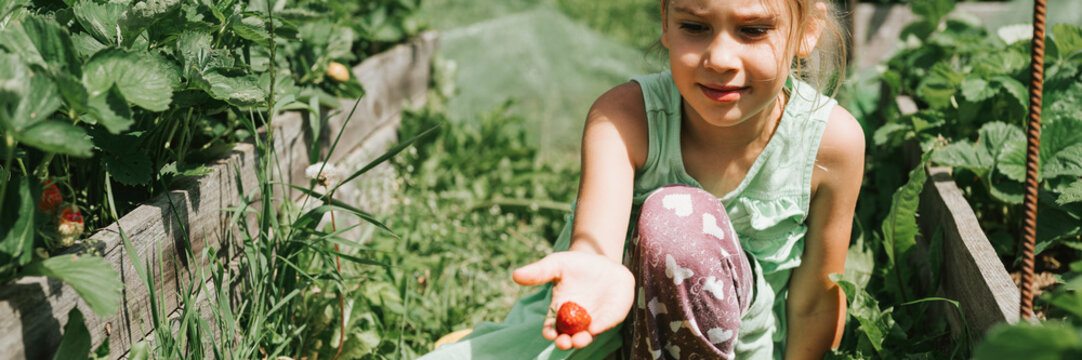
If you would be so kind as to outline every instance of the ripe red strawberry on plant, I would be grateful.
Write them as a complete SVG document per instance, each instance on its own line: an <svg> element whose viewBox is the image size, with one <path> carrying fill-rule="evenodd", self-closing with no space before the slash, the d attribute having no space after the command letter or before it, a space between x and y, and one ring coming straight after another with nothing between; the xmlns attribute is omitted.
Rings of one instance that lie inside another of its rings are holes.
<svg viewBox="0 0 1082 360"><path fill-rule="evenodd" d="M577 304L569 301L564 303L557 312L555 328L559 334L564 334L573 335L579 332L586 331L590 325L591 317L584 308Z"/></svg>
<svg viewBox="0 0 1082 360"><path fill-rule="evenodd" d="M38 204L41 211L50 214L54 213L57 207L63 202L63 198L56 184L51 180L47 180L44 185L44 189Z"/></svg>
<svg viewBox="0 0 1082 360"><path fill-rule="evenodd" d="M76 238L83 233L84 227L84 221L82 215L77 206L73 205L69 205L64 207L59 216L59 224L57 230L61 237L61 246L66 247L73 245Z"/></svg>

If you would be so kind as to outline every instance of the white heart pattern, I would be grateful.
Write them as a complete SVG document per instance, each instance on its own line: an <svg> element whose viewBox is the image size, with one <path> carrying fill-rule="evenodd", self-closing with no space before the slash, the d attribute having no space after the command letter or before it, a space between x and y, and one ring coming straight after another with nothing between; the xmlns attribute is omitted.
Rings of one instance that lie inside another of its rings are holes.
<svg viewBox="0 0 1082 360"><path fill-rule="evenodd" d="M708 291L713 294L716 298L720 300L724 300L724 283L713 276L709 276L702 287L703 290Z"/></svg>
<svg viewBox="0 0 1082 360"><path fill-rule="evenodd" d="M666 276L673 279L675 285L681 285L684 280L694 275L693 271L689 268L685 268L681 267L676 263L675 258L670 254L666 254Z"/></svg>
<svg viewBox="0 0 1082 360"><path fill-rule="evenodd" d="M710 341L714 344L718 344L722 343L731 339L733 334L732 330L724 330L720 328L713 328L708 331L708 336Z"/></svg>
<svg viewBox="0 0 1082 360"><path fill-rule="evenodd" d="M670 345L666 347L666 349L674 358L679 359L680 359L680 348L679 346L670 344Z"/></svg>
<svg viewBox="0 0 1082 360"><path fill-rule="evenodd" d="M721 240L726 240L725 231L717 225L717 219L713 215L708 213L704 213L702 218L703 230L704 233L711 235ZM728 257L730 255L724 249L719 247L724 257Z"/></svg>
<svg viewBox="0 0 1082 360"><path fill-rule="evenodd" d="M690 194L667 194L662 200L662 204L665 209L674 210L675 214L680 217L686 217L692 213L692 203Z"/></svg>
<svg viewBox="0 0 1082 360"><path fill-rule="evenodd" d="M654 360L661 358L662 351L660 350L650 350L650 352Z"/></svg>
<svg viewBox="0 0 1082 360"><path fill-rule="evenodd" d="M684 326L685 321L672 321L674 322L670 322L670 327L673 333L675 334L680 328Z"/></svg>
<svg viewBox="0 0 1082 360"><path fill-rule="evenodd" d="M656 316L659 314L667 314L667 308L665 304L658 301L656 297L649 302L647 306L652 316Z"/></svg>

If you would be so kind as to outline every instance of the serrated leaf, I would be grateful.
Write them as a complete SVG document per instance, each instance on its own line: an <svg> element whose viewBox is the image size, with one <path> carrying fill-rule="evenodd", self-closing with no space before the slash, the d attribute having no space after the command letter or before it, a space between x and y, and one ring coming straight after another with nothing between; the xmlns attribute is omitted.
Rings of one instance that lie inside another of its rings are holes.
<svg viewBox="0 0 1082 360"><path fill-rule="evenodd" d="M256 78L250 75L238 77L228 77L215 70L212 70L205 73L201 77L205 85L204 89L215 99L223 100L237 106L253 106L261 104L266 101L266 94L258 85Z"/></svg>
<svg viewBox="0 0 1082 360"><path fill-rule="evenodd" d="M92 344L90 334L85 325L85 320L83 315L78 309L78 307L73 307L68 315L68 321L65 326L63 336L54 356L53 360L74 359L85 359L89 357Z"/></svg>
<svg viewBox="0 0 1082 360"><path fill-rule="evenodd" d="M134 122L131 110L123 96L115 86L108 91L90 99L88 103L91 110L89 114L92 117L100 124L106 128L110 133L117 134L128 130Z"/></svg>
<svg viewBox="0 0 1082 360"><path fill-rule="evenodd" d="M1078 202L1082 202L1082 180L1077 180L1070 184L1067 188L1060 192L1060 194L1056 201L1057 205L1065 205L1071 203Z"/></svg>
<svg viewBox="0 0 1082 360"><path fill-rule="evenodd" d="M136 152L119 153L105 152L102 158L102 162L106 170L114 179L120 183L131 186L145 185L149 183L153 172L149 156L144 152L134 151Z"/></svg>
<svg viewBox="0 0 1082 360"><path fill-rule="evenodd" d="M920 195L923 189L926 178L925 167L930 156L927 152L918 165L909 172L908 181L894 192L888 213L881 226L882 237L889 262L889 268L891 272L898 272L898 278L907 279L914 273L907 265L912 249L916 244L916 238L919 233L916 221L917 213L920 201ZM888 290L896 295L898 299L906 299L904 283L892 283Z"/></svg>
<svg viewBox="0 0 1082 360"><path fill-rule="evenodd" d="M0 116L0 128L5 129L13 129L15 126L14 112L20 102L29 94L31 89L30 82L31 73L29 67L16 54L6 54L0 53L0 111L6 116Z"/></svg>
<svg viewBox="0 0 1082 360"><path fill-rule="evenodd" d="M127 42L132 41L143 30L179 8L181 4L181 0L146 0L137 2L121 15L118 22L124 29L128 37Z"/></svg>
<svg viewBox="0 0 1082 360"><path fill-rule="evenodd" d="M886 144L892 140L897 141L901 140L907 130L910 130L909 127L899 123L888 123L878 128L874 133L873 140L877 146Z"/></svg>
<svg viewBox="0 0 1082 360"><path fill-rule="evenodd" d="M878 301L863 289L858 287L848 280L844 279L836 274L831 274L831 278L843 289L849 302L847 313L860 324L859 333L865 336L877 353L884 351L883 344L891 332L895 331L896 325L892 315L892 307L881 311Z"/></svg>
<svg viewBox="0 0 1082 360"><path fill-rule="evenodd" d="M29 79L29 92L20 100L15 108L11 122L13 130L17 133L22 132L45 120L59 108L62 102L55 83L49 78L41 73L31 71Z"/></svg>
<svg viewBox="0 0 1082 360"><path fill-rule="evenodd" d="M0 45L9 49L15 53L21 55L26 62L38 65L44 68L51 68L78 74L80 70L79 63L72 51L73 47L72 41L66 30L53 20L30 16L23 20L20 24L10 27L0 35Z"/></svg>
<svg viewBox="0 0 1082 360"><path fill-rule="evenodd" d="M912 0L910 3L910 8L913 13L931 20L932 22L936 22L951 12L955 6L955 0Z"/></svg>
<svg viewBox="0 0 1082 360"><path fill-rule="evenodd" d="M84 129L67 123L52 120L48 120L37 124L17 134L17 140L27 145L40 149L44 151L84 158L88 158L92 156L93 145Z"/></svg>
<svg viewBox="0 0 1082 360"><path fill-rule="evenodd" d="M162 111L167 110L172 98L173 86L179 83L179 75L169 62L160 56L147 53L130 53L121 49L111 48L97 53L88 61L84 68L83 81L91 97L95 97L107 91L115 85L126 100L138 106L151 111Z"/></svg>
<svg viewBox="0 0 1082 360"><path fill-rule="evenodd" d="M92 35L80 32L72 35L73 48L80 57L84 58L88 58L92 56L96 53L107 48L107 46L94 38Z"/></svg>
<svg viewBox="0 0 1082 360"><path fill-rule="evenodd" d="M1044 180L1062 176L1082 177L1082 126L1082 118L1078 118L1066 116L1047 117L1042 125L1040 149L1040 179Z"/></svg>
<svg viewBox="0 0 1082 360"><path fill-rule="evenodd" d="M1075 53L1082 50L1082 28L1075 25L1064 23L1053 26L1052 31L1052 35L1054 36L1060 55L1065 58L1070 57Z"/></svg>
<svg viewBox="0 0 1082 360"><path fill-rule="evenodd" d="M1028 95L1029 91L1027 87L1019 81L1009 77L1003 76L995 76L990 79L990 82L999 86L1005 90L1015 99L1018 101L1019 106L1024 107L1028 105Z"/></svg>
<svg viewBox="0 0 1082 360"><path fill-rule="evenodd" d="M982 126L978 132L980 137L976 150L994 161L994 167L1002 171L1003 166L1008 166L1012 164L1014 159L1010 154L1014 154L1021 149L1024 158L1025 148L1025 135L1020 127L1000 122L990 122ZM1011 180L1022 181L1014 178Z"/></svg>
<svg viewBox="0 0 1082 360"><path fill-rule="evenodd" d="M118 44L118 23L121 15L126 9L127 5L122 3L97 3L91 0L83 0L72 7L76 19L95 39L104 44Z"/></svg>
<svg viewBox="0 0 1082 360"><path fill-rule="evenodd" d="M951 100L964 78L964 76L956 71L949 65L943 62L939 62L934 65L928 75L921 81L916 90L918 96L926 102L934 109L943 109L948 108L951 104Z"/></svg>
<svg viewBox="0 0 1082 360"><path fill-rule="evenodd" d="M961 89L964 97L969 101L978 102L990 98L996 94L996 89L990 87L988 82L983 79L969 74L961 84Z"/></svg>
<svg viewBox="0 0 1082 360"><path fill-rule="evenodd" d="M18 268L30 262L33 250L35 218L37 214L37 203L35 193L32 189L30 179L19 176L10 179L6 191L5 201L0 205L2 212L0 219L0 283L3 283L13 277Z"/></svg>
<svg viewBox="0 0 1082 360"><path fill-rule="evenodd" d="M989 172L993 165L993 159L988 156L986 152L978 152L975 145L965 142L956 142L934 151L932 158L933 162L943 165L954 167L959 167L969 169L979 176L983 176Z"/></svg>
<svg viewBox="0 0 1082 360"><path fill-rule="evenodd" d="M57 85L62 99L69 109L73 110L77 113L84 113L89 111L89 96L85 88L79 79L69 73L62 72L55 74L54 79Z"/></svg>
<svg viewBox="0 0 1082 360"><path fill-rule="evenodd" d="M270 37L269 33L266 31L264 21L257 17L243 17L237 15L233 17L232 16L230 24L232 30L239 36L245 39L261 43L266 42Z"/></svg>
<svg viewBox="0 0 1082 360"><path fill-rule="evenodd" d="M59 279L75 290L89 307L99 316L104 317L114 314L120 305L121 295L123 284L119 279L119 274L101 257L85 255L62 255L31 263L26 267L25 274L30 275L46 276Z"/></svg>
<svg viewBox="0 0 1082 360"><path fill-rule="evenodd" d="M1082 349L1082 341L1077 330L1070 325L1057 320L1051 320L1034 324L1023 321L1013 324L1004 323L996 326L989 330L983 341L974 350L974 360L1013 359L1049 360L1067 359L1076 357Z"/></svg>

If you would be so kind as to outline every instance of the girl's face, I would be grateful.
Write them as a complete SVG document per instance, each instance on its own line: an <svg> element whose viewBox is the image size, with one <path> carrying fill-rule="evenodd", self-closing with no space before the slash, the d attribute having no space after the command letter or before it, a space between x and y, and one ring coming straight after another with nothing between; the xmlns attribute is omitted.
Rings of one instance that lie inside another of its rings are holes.
<svg viewBox="0 0 1082 360"><path fill-rule="evenodd" d="M688 117L719 127L728 127L740 124L750 119L767 119L771 116L780 116L779 96L788 75L789 63L786 44L790 31L790 21L784 5L778 0L669 0L668 6L663 6L663 26L662 43L669 51L671 69L675 83L685 100L684 110Z"/></svg>

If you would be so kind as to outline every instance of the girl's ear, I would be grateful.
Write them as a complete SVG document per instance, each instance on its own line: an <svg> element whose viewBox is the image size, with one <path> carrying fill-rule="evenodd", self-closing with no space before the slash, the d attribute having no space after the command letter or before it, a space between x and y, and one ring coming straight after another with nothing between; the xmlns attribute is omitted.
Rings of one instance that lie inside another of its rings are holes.
<svg viewBox="0 0 1082 360"><path fill-rule="evenodd" d="M816 2L814 11L819 12L818 16L813 16L807 24L807 28L801 41L800 45L797 49L796 54L799 57L806 57L810 55L817 45L824 27L824 21L828 16L826 4L822 2Z"/></svg>
<svg viewBox="0 0 1082 360"><path fill-rule="evenodd" d="M669 48L669 44L667 38L668 25L667 20L667 6L666 2L672 0L660 0L660 11L662 27L662 33L660 37L660 41L663 47L667 49Z"/></svg>

